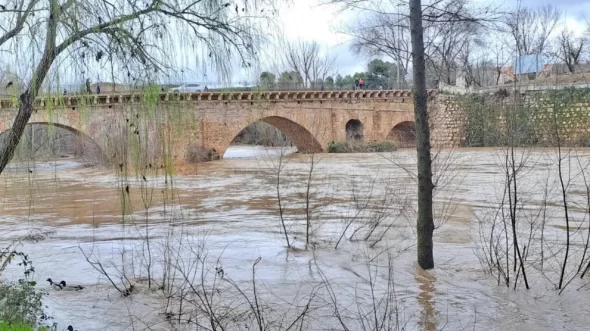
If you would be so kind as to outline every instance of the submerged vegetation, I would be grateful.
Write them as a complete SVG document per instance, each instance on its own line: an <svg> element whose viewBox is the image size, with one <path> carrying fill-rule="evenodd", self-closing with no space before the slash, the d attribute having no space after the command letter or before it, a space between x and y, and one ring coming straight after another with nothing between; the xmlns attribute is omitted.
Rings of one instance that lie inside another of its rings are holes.
<svg viewBox="0 0 590 331"><path fill-rule="evenodd" d="M376 141L372 142L356 141L349 141L345 142L330 142L328 146L328 153L353 153L392 152L396 150L394 143L389 141Z"/></svg>

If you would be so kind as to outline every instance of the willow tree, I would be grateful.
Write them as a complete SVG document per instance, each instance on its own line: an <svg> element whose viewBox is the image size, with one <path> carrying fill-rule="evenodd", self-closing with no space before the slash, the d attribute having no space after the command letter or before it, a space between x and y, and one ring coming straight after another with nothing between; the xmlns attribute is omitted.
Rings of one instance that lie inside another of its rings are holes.
<svg viewBox="0 0 590 331"><path fill-rule="evenodd" d="M4 146L0 146L0 174L12 158L32 113L34 101L50 71L62 66L83 65L89 61L100 61L107 58L112 67L128 76L140 76L149 77L160 71L173 69L171 63L178 52L191 52L187 48L179 49L178 45L196 45L210 58L207 62L216 64L220 68L231 59L237 59L248 67L260 40L260 19L270 19L264 12L265 7L272 6L274 0L240 0L232 2L228 0L10 0L0 5L0 53L4 59L12 57L16 63L26 62L24 90L18 92L18 112ZM272 9L266 13L275 13Z"/></svg>

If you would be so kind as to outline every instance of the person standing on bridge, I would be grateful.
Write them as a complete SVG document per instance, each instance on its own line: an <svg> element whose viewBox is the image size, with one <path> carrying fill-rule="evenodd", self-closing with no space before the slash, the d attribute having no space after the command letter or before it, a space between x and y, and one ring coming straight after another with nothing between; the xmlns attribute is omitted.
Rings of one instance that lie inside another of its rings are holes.
<svg viewBox="0 0 590 331"><path fill-rule="evenodd" d="M355 80L355 90L358 90L359 89L359 85L360 83L358 78L356 79Z"/></svg>
<svg viewBox="0 0 590 331"><path fill-rule="evenodd" d="M97 82L97 85L96 90L97 94L100 94L101 88L100 90L100 86Z"/></svg>
<svg viewBox="0 0 590 331"><path fill-rule="evenodd" d="M361 90L364 88L364 83L365 83L363 79L361 79L363 78L359 79L359 86Z"/></svg>
<svg viewBox="0 0 590 331"><path fill-rule="evenodd" d="M90 83L90 79L87 78L86 81L86 91L88 94L92 94Z"/></svg>

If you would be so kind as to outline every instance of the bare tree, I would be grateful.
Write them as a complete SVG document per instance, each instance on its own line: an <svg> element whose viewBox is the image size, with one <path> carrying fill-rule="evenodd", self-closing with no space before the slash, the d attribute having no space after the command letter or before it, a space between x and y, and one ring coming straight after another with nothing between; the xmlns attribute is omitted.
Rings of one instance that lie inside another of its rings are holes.
<svg viewBox="0 0 590 331"><path fill-rule="evenodd" d="M87 67L87 60L109 60L114 68L131 76L141 73L148 79L158 72L170 69L168 51L180 34L194 45L199 45L208 51L212 62L222 67L230 61L226 60L236 53L242 64L249 65L260 37L256 24L261 5L271 4L273 0L244 1L234 7L222 0L184 0L176 1L164 0L96 1L12 0L0 12L0 50L12 53L24 44L28 45L31 57L20 61L30 61L31 65L26 74L29 78L25 90L19 97L19 110L9 134L8 144L0 149L0 174L11 159L33 110L34 101L44 81L50 72L56 70L59 65L70 66L76 64Z"/></svg>
<svg viewBox="0 0 590 331"><path fill-rule="evenodd" d="M492 50L488 41L476 39L467 42L458 56L457 64L461 69L467 87L479 87L497 85L502 73L502 69L506 63L506 58L501 58L502 53L497 50Z"/></svg>
<svg viewBox="0 0 590 331"><path fill-rule="evenodd" d="M502 74L505 66L509 63L510 59L508 55L507 48L508 48L504 40L500 37L494 34L490 39L491 44L488 44L487 50L490 54L492 59L491 59L495 72L495 85L499 85Z"/></svg>
<svg viewBox="0 0 590 331"><path fill-rule="evenodd" d="M472 18L482 16L480 12L484 13L491 12L490 7L470 8L468 0L430 0L422 6L425 54L426 63L430 79L452 83L455 71L458 65L459 56L463 50L473 42L480 33L482 28L480 21ZM372 56L386 55L394 59L405 72L409 71L411 59L409 12L399 7L404 4L398 0L393 0L377 2L368 1L335 0L335 2L347 2L349 6L359 8L365 12L354 23L347 26L343 32L353 36L352 50Z"/></svg>
<svg viewBox="0 0 590 331"><path fill-rule="evenodd" d="M298 74L298 80L301 85L306 86L311 79L312 64L319 54L319 45L315 42L311 42L297 41L299 42L287 43L285 50L285 59L287 66Z"/></svg>
<svg viewBox="0 0 590 331"><path fill-rule="evenodd" d="M485 82L485 71L488 64L485 59L481 58L474 58L472 49L470 46L466 46L461 52L458 57L459 59L458 64L461 68L464 75L466 86L476 86L481 87Z"/></svg>
<svg viewBox="0 0 590 331"><path fill-rule="evenodd" d="M476 28L476 24L481 25L483 21L493 20L490 7L483 7L476 11L468 10L468 0L437 0L423 6L421 0L409 0L409 29L411 37L413 80L413 90L414 114L416 129L416 145L418 157L417 163L418 191L417 242L417 256L419 265L424 269L430 269L434 267L433 245L433 233L435 228L433 213L433 194L434 186L432 177L432 162L428 108L428 95L426 87L426 65L428 50L432 49L432 44L437 41L438 35L435 31L429 36L425 32L425 25L435 30L444 25L458 24L468 33L470 27ZM344 8L358 8L365 11L392 15L392 12L386 12L375 8L375 2L367 0L331 0L332 3L344 4ZM443 37L443 45L439 47L439 53L446 54L447 45L457 41L460 45L464 42L454 36L447 42ZM447 63L455 60L456 54L447 57ZM425 43L425 37L429 37L429 43Z"/></svg>
<svg viewBox="0 0 590 331"><path fill-rule="evenodd" d="M581 58L583 53L586 47L586 39L582 37L577 38L572 35L571 31L564 30L556 39L557 45L556 57L565 63L570 73L574 73L577 67L580 63Z"/></svg>
<svg viewBox="0 0 590 331"><path fill-rule="evenodd" d="M477 34L479 29L479 25L475 23L467 21L459 21L451 20L451 21L436 25L427 30L429 42L429 51L430 55L426 58L430 65L435 70L437 79L451 85L453 80L452 73L456 71L460 54L464 50L469 48ZM453 7L448 9L455 10ZM464 10L460 8L456 10Z"/></svg>
<svg viewBox="0 0 590 331"><path fill-rule="evenodd" d="M377 10L372 10L368 15L359 17L355 22L347 26L341 31L353 37L351 48L354 52L368 55L372 57L377 56L386 55L393 59L403 72L408 72L411 61L411 45L409 29L409 21L406 13L401 10L399 6L395 6L396 11L391 13L383 8L386 2L378 5Z"/></svg>
<svg viewBox="0 0 590 331"><path fill-rule="evenodd" d="M327 53L318 58L312 65L312 73L313 81L312 85L315 83L320 82L323 84L327 77L333 75L337 73L337 69L335 64L336 62L336 58L331 56Z"/></svg>
<svg viewBox="0 0 590 331"><path fill-rule="evenodd" d="M305 87L314 87L316 81L321 80L323 81L326 77L335 73L335 58L327 54L322 55L319 44L315 42L300 41L294 42L289 42L284 45L284 59L287 66L298 74L298 78L301 85Z"/></svg>
<svg viewBox="0 0 590 331"><path fill-rule="evenodd" d="M550 5L534 9L524 7L520 7L506 17L504 23L507 32L513 39L515 51L520 55L524 55L541 53L547 50L548 43L551 33L555 30L562 15L561 11Z"/></svg>

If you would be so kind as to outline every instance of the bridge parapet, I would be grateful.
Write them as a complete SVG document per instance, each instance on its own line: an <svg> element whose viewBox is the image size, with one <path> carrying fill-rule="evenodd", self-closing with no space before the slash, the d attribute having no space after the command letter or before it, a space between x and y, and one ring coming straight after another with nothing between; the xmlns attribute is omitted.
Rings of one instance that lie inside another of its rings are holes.
<svg viewBox="0 0 590 331"><path fill-rule="evenodd" d="M173 93L167 92L159 93L159 100L163 102L192 101L238 101L242 102L265 101L313 101L341 99L359 100L408 98L412 96L411 90L332 90L328 91L245 91L184 93ZM141 93L131 93L119 94L114 93L110 94L60 96L50 97L38 97L34 105L37 109L41 108L65 106L70 107L83 106L119 104L126 103L140 103L146 101L146 95ZM18 103L18 98L0 98L0 109L15 109ZM437 90L429 90L429 96L433 97L437 94Z"/></svg>

